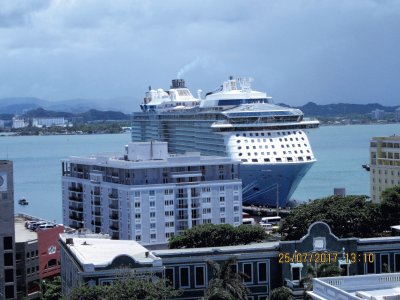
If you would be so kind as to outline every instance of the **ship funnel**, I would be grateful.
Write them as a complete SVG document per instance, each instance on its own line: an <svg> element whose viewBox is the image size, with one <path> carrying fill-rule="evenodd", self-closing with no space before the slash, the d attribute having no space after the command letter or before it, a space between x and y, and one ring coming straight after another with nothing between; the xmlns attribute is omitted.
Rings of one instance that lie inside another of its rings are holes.
<svg viewBox="0 0 400 300"><path fill-rule="evenodd" d="M174 79L173 81L172 79L172 84L171 88L175 89L178 88L185 88L185 83L184 79Z"/></svg>

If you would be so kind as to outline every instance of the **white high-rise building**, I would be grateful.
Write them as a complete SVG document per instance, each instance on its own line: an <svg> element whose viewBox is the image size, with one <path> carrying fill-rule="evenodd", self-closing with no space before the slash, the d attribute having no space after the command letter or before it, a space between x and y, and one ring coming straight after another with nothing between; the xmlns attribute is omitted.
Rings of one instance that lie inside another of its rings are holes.
<svg viewBox="0 0 400 300"><path fill-rule="evenodd" d="M168 154L166 142L139 142L126 145L126 155L98 155L87 157L72 157L62 162L63 221L65 225L75 228L85 228L97 233L108 233L112 238L136 240L144 245L166 243L171 236L196 225L208 223L219 224L225 223L237 226L242 222L242 184L237 172L238 164L227 157L203 156L195 152L178 155Z"/></svg>

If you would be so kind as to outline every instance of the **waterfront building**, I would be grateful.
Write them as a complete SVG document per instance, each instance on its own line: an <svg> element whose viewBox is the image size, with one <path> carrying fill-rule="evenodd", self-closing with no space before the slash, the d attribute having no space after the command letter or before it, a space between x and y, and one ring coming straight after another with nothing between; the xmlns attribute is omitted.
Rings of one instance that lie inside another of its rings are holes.
<svg viewBox="0 0 400 300"><path fill-rule="evenodd" d="M183 291L179 299L198 299L203 297L213 273L208 263L210 260L222 263L235 256L237 262L231 267L247 275L244 281L250 292L249 299L258 300L268 299L271 290L283 285L289 288L296 299L303 299L304 289L302 281L307 275L308 266L316 267L322 263L330 263L338 266L343 274L335 280L336 284L345 284L355 278L361 278L358 287L366 286L371 274L381 274L382 282L400 282L400 277L393 276L388 272L400 272L400 236L371 238L339 238L332 233L330 228L325 222L315 222L309 228L307 234L299 240L267 242L245 245L203 248L183 249L154 250L148 254L148 271L165 277L170 280L174 287ZM130 259L134 259L136 263L131 265L133 275L136 267L141 272L143 268L142 255L147 252L142 248L136 253L135 246L125 247L131 241L105 240L98 241L99 237L91 236L83 236L78 240L72 236L62 235L59 241L61 245L63 292L69 291L80 284L108 284L117 278L120 273L120 267ZM97 267L97 259L103 256L94 250L105 244L104 249L113 249L101 262L101 267ZM135 252L139 257L136 261Z"/></svg>
<svg viewBox="0 0 400 300"><path fill-rule="evenodd" d="M400 122L400 107L398 107L395 111L395 118L396 122Z"/></svg>
<svg viewBox="0 0 400 300"><path fill-rule="evenodd" d="M371 112L371 116L372 120L382 120L384 119L386 114L384 110L376 109Z"/></svg>
<svg viewBox="0 0 400 300"><path fill-rule="evenodd" d="M21 128L23 128L27 126L26 121L25 123L24 119L20 119L15 117L12 120L12 128L16 129Z"/></svg>
<svg viewBox="0 0 400 300"><path fill-rule="evenodd" d="M59 117L55 118L33 118L32 121L32 126L35 127L42 127L61 126L65 126L65 121L64 117Z"/></svg>
<svg viewBox="0 0 400 300"><path fill-rule="evenodd" d="M114 239L136 240L143 245L165 244L171 236L194 226L207 223L240 225L242 221L242 199L241 182L238 178L238 164L227 157L203 156L194 152L178 155L168 154L166 142L143 142L141 143L131 143L127 146L125 155L111 154L97 155L86 157L73 157L62 162L63 224L77 229L84 228L96 233L107 233Z"/></svg>
<svg viewBox="0 0 400 300"><path fill-rule="evenodd" d="M370 143L370 188L371 198L373 202L380 202L381 193L386 189L400 184L400 136L393 135L388 137L374 137Z"/></svg>
<svg viewBox="0 0 400 300"><path fill-rule="evenodd" d="M14 197L13 174L13 162L8 160L0 160L0 255L0 299L16 299L16 275L14 270L16 265L15 258L15 230L13 225L14 223Z"/></svg>

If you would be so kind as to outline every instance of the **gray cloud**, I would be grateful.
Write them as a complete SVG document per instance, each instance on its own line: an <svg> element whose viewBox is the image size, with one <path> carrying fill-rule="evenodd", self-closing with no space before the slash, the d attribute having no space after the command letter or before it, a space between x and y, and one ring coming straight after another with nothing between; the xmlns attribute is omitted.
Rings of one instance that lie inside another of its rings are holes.
<svg viewBox="0 0 400 300"><path fill-rule="evenodd" d="M0 7L0 69L0 97L17 96L33 96L56 100L81 97L94 98L111 98L121 96L130 96L139 102L148 85L167 88L171 79L176 77L180 70L186 71L183 75L193 92L197 89L212 90L230 75L255 77L254 89L266 91L278 101L300 106L308 101L323 103L344 101L361 103L378 102L389 105L399 104L400 86L397 82L400 74L400 41L398 37L400 25L400 1L349 0L345 1L319 0L280 1L276 0L244 1L185 1L77 0L31 1L7 0ZM133 100L132 110L137 109Z"/></svg>

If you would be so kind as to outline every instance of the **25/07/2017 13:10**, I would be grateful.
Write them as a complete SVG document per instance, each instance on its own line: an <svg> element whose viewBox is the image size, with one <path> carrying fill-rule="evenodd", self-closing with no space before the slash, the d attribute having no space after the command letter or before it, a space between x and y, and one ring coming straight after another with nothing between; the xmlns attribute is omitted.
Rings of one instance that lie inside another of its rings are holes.
<svg viewBox="0 0 400 300"><path fill-rule="evenodd" d="M337 263L338 259L344 260L347 263L354 263L358 262L367 263L373 263L375 259L375 255L372 253L366 253L346 252L342 253L334 252L303 252L305 253L299 252L289 253L285 252L281 252L278 256L278 262L281 263Z"/></svg>

